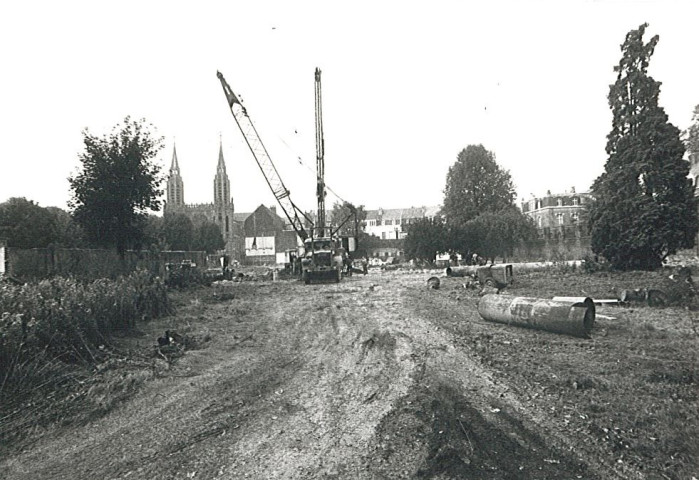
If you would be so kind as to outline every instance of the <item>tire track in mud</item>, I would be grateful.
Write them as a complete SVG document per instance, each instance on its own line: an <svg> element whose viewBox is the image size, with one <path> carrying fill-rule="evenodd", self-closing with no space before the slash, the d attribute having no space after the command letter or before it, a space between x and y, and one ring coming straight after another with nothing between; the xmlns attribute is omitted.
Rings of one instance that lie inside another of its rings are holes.
<svg viewBox="0 0 699 480"><path fill-rule="evenodd" d="M221 474L220 479L233 476L258 478L355 478L361 475L361 458L381 418L391 409L392 403L405 394L414 364L399 360L404 346L390 334L380 329L376 316L383 313L365 287L348 282L339 286L318 286L325 301L315 312L286 326L284 330L306 332L298 338L298 348L308 348L304 364L285 385L284 391L300 408L294 414L277 418L273 430L266 428L255 429L257 433L248 437L231 451L231 457L238 460ZM308 290L305 285L300 293Z"/></svg>
<svg viewBox="0 0 699 480"><path fill-rule="evenodd" d="M300 281L242 286L233 300L208 307L201 319L219 338L205 350L187 353L174 368L174 373L192 370L192 376L157 380L120 408L87 426L74 428L3 464L18 479L63 478L257 478L261 479L290 478L610 478L603 466L579 460L571 449L572 439L561 439L539 411L533 412L476 357L472 348L452 331L443 317L451 315L440 292L424 290L426 274L360 276L336 285L303 285Z"/></svg>

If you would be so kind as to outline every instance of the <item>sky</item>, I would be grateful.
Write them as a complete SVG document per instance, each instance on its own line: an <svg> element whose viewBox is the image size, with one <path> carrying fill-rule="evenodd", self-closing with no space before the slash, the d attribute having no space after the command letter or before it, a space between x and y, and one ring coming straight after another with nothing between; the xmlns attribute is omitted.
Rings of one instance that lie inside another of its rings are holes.
<svg viewBox="0 0 699 480"><path fill-rule="evenodd" d="M672 123L683 131L691 124L693 108L699 103L699 37L696 33L699 1L607 1L292 1L35 1L5 2L0 17L0 133L0 203L11 197L25 197L42 205L66 208L71 195L67 178L79 172L83 130L102 136L127 116L149 122L155 135L163 137L163 148L156 160L168 172L175 144L187 203L213 202L213 180L221 144L237 213L276 203L227 105L216 71L221 71L246 108L295 203L305 210L315 209L314 69L322 69L326 182L331 190L326 205L343 199L370 209L441 205L448 169L467 145L482 143L511 174L519 199L570 190L586 191L604 168L606 136L612 125L607 96L626 33L647 21L646 42L656 33L660 37L648 73L662 83L660 101Z"/></svg>

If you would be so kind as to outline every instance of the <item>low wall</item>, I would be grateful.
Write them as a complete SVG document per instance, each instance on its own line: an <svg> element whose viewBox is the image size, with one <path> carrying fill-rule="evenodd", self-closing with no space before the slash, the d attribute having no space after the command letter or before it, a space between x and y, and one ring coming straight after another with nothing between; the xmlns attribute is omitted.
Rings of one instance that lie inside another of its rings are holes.
<svg viewBox="0 0 699 480"><path fill-rule="evenodd" d="M515 249L513 257L507 261L529 261L544 262L559 261L578 260L592 255L589 236L582 236L570 238L540 238L530 242L526 245L519 248Z"/></svg>
<svg viewBox="0 0 699 480"><path fill-rule="evenodd" d="M180 263L184 260L191 260L199 266L206 267L206 253L202 251L172 251L156 252L144 251L140 252L128 251L122 260L114 250L49 248L24 250L8 248L8 273L13 277L23 281L37 280L54 276L68 276L86 280L101 278L112 278L129 273L139 268L147 270L157 275L164 276L166 263Z"/></svg>

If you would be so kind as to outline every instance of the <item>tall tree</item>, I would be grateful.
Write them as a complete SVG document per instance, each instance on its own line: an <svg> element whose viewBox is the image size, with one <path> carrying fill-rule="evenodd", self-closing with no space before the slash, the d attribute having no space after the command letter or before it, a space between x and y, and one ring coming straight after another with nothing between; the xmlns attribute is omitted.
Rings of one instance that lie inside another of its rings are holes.
<svg viewBox="0 0 699 480"><path fill-rule="evenodd" d="M697 208L691 183L688 179L689 163L683 159L685 148L678 129L669 122L663 108L658 105L661 84L648 75L647 70L652 55L659 39L656 34L647 44L642 39L648 24L642 24L638 29L630 31L621 47L622 55L620 62L614 69L618 78L610 88L608 99L613 116L612 129L608 135L606 149L608 156L604 172L594 181L592 193L596 200L591 206L590 223L592 250L608 259L614 267L621 269L651 269L660 266L664 258L682 248L692 247L697 230Z"/></svg>
<svg viewBox="0 0 699 480"><path fill-rule="evenodd" d="M450 167L447 176L444 201L442 212L450 225L462 225L484 212L496 212L512 205L515 197L514 186L508 171L501 168L497 163L493 153L485 149L483 145L470 145L458 154L455 164Z"/></svg>
<svg viewBox="0 0 699 480"><path fill-rule="evenodd" d="M144 120L132 121L128 116L122 123L115 126L111 134L100 137L92 134L86 129L82 132L85 151L78 156L82 164L81 171L69 179L72 196L70 204L74 218L84 229L89 239L99 246L115 248L122 257L127 248L138 248L142 241L147 211L158 211L160 207L161 183L160 167L155 161L155 157L162 147L162 138L154 137Z"/></svg>

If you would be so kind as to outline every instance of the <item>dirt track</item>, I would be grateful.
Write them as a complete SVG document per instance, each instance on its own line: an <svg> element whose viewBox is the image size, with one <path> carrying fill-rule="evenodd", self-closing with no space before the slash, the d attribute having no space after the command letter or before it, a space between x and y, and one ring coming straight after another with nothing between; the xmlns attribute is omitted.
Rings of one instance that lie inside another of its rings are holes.
<svg viewBox="0 0 699 480"><path fill-rule="evenodd" d="M426 289L426 273L371 273L367 277L355 276L338 284L306 286L296 281L238 283L231 290L232 298L215 300L208 289L181 308L169 325L211 340L179 358L163 376L147 381L138 393L105 416L83 426L73 426L43 438L19 454L0 462L7 478L25 479L58 478L260 478L646 478L635 467L605 455L590 430L568 428L569 421L552 413L546 398L510 382L493 367L487 354L494 333L508 346L519 334L481 320L475 309L476 295L455 295L448 285L438 291ZM573 342L577 349L589 348L584 342Z"/></svg>

